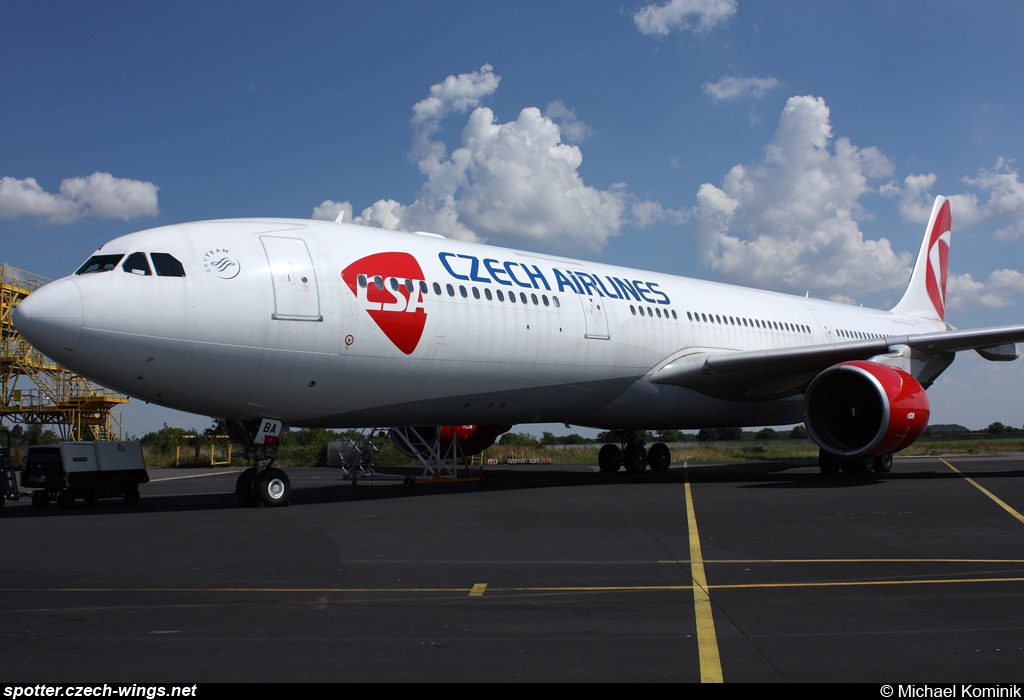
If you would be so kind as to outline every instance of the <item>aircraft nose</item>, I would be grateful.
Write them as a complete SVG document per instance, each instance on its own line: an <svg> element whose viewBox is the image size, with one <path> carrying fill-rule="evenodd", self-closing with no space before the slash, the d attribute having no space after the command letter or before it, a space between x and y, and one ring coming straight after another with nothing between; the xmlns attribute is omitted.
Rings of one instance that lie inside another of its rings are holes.
<svg viewBox="0 0 1024 700"><path fill-rule="evenodd" d="M76 281L69 279L61 279L48 284L33 292L13 309L13 322L17 331L37 349L45 355L57 361L70 356L77 347L82 331L83 306L81 293Z"/></svg>

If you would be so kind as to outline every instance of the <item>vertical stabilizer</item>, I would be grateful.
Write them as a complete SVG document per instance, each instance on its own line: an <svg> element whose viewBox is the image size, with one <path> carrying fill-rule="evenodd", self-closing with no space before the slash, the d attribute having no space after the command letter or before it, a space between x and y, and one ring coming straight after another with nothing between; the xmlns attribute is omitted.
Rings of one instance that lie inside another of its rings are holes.
<svg viewBox="0 0 1024 700"><path fill-rule="evenodd" d="M900 302L892 309L893 313L940 321L944 320L945 302L951 230L951 214L949 201L945 197L937 196L933 207L919 254L916 261L908 288Z"/></svg>

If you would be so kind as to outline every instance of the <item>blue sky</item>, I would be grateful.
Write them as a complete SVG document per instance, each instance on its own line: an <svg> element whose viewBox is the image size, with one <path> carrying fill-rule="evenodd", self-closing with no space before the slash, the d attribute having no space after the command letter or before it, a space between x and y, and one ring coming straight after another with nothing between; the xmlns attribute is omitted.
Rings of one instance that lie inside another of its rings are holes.
<svg viewBox="0 0 1024 700"><path fill-rule="evenodd" d="M187 220L244 216L328 216L343 210L357 222L413 229L651 269L887 308L901 295L934 194L952 196L954 229L947 320L960 328L1024 322L1024 187L1018 171L1024 137L1024 87L1017 74L1024 60L1019 38L1024 6L1006 2L763 2L699 0L648 3L556 2L378 2L223 3L3 3L0 7L0 139L0 260L49 277L66 275L104 241L127 232ZM996 366L964 353L931 390L934 422L1024 424L1024 362ZM139 434L168 423L204 427L207 420L132 404L126 412L127 432Z"/></svg>

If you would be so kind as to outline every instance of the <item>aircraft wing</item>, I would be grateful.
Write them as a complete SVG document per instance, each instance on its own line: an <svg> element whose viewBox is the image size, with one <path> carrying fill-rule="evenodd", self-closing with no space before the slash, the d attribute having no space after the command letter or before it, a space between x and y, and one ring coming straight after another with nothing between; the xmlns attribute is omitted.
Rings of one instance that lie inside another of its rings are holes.
<svg viewBox="0 0 1024 700"><path fill-rule="evenodd" d="M1016 342L1024 342L1024 324L981 329L945 331L904 336L774 349L689 355L671 362L648 377L653 383L674 385L692 389L716 398L753 401L781 398L801 393L818 373L837 363L855 360L865 360L882 355L910 350L934 356L974 349L987 359L995 361L1008 361L1017 358Z"/></svg>

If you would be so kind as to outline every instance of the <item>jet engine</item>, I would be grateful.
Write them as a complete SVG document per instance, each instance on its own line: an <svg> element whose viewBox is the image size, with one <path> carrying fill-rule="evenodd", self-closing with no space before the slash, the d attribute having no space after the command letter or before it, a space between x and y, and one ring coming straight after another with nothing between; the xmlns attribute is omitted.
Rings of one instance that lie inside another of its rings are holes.
<svg viewBox="0 0 1024 700"><path fill-rule="evenodd" d="M924 389L914 377L902 370L868 361L851 361L835 365L821 372L807 387L804 402L805 425L811 437L820 447L840 457L875 457L898 451L912 444L926 429L930 412L929 402Z"/></svg>
<svg viewBox="0 0 1024 700"><path fill-rule="evenodd" d="M463 457L478 454L493 444L499 436L511 429L512 425L460 425L458 426L421 426L392 428L390 436L397 449L404 455L414 458L430 459L432 448L437 447L440 458L453 456L453 438L459 447L458 454Z"/></svg>

